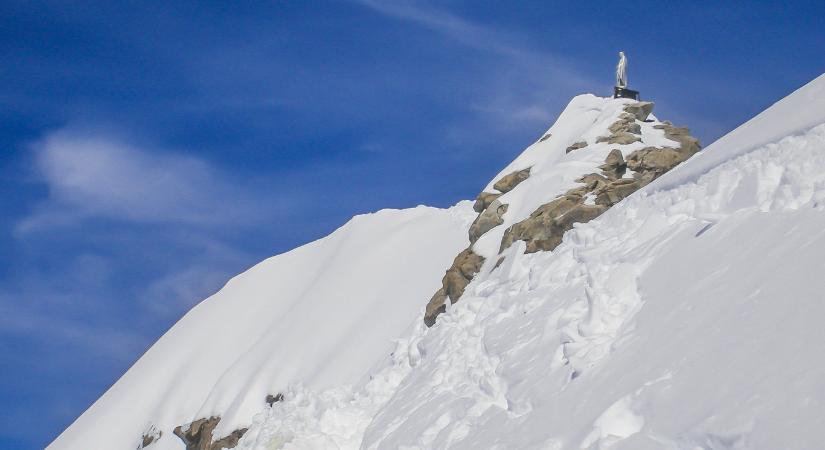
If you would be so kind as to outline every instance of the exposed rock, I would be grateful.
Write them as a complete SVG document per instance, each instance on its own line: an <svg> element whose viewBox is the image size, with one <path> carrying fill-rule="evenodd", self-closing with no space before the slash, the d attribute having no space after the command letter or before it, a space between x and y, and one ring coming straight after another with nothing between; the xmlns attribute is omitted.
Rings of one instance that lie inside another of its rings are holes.
<svg viewBox="0 0 825 450"><path fill-rule="evenodd" d="M471 225L469 229L469 238L471 243L473 243L482 235L491 229L503 223L503 216L509 206L507 204L503 204L498 200L494 200L484 211L480 213Z"/></svg>
<svg viewBox="0 0 825 450"><path fill-rule="evenodd" d="M638 180L634 179L619 179L610 182L610 183L595 190L593 193L596 197L595 202L598 205L609 207L617 203L642 187L642 183Z"/></svg>
<svg viewBox="0 0 825 450"><path fill-rule="evenodd" d="M481 192L477 197L473 206L473 209L478 213L482 212L495 200L503 194L497 193Z"/></svg>
<svg viewBox="0 0 825 450"><path fill-rule="evenodd" d="M539 139L539 142L542 142L548 139L552 136L551 133L548 133L544 135Z"/></svg>
<svg viewBox="0 0 825 450"><path fill-rule="evenodd" d="M424 320L426 325L429 327L433 325L437 316L446 310L446 301L448 297L452 303L457 302L472 279L480 269L484 261L483 257L474 253L471 248L467 248L456 257L452 265L446 272L442 280L442 287L433 296L427 305Z"/></svg>
<svg viewBox="0 0 825 450"><path fill-rule="evenodd" d="M505 176L495 183L493 187L497 190L502 193L508 192L514 188L520 183L529 178L530 168L526 168L518 171L513 172Z"/></svg>
<svg viewBox="0 0 825 450"><path fill-rule="evenodd" d="M599 167L603 169L615 170L615 168L626 165L622 153L619 149L613 149L608 155L605 160L605 164Z"/></svg>
<svg viewBox="0 0 825 450"><path fill-rule="evenodd" d="M635 151L630 154L627 159L627 167L638 174L649 173L655 174L654 178L666 172L691 155L684 154L677 149L669 148L646 147Z"/></svg>
<svg viewBox="0 0 825 450"><path fill-rule="evenodd" d="M588 192L607 185L610 180L602 175L591 173L577 179L576 182L584 184L586 186L579 188L577 188L567 192L568 195L577 195L584 196Z"/></svg>
<svg viewBox="0 0 825 450"><path fill-rule="evenodd" d="M570 153L572 151L577 150L583 148L587 146L587 143L584 141L580 141L573 144L566 149L566 153Z"/></svg>
<svg viewBox="0 0 825 450"><path fill-rule="evenodd" d="M620 178L626 173L627 165L620 150L616 149L613 149L606 158L604 164L598 167L602 170L604 176L610 179L616 179Z"/></svg>
<svg viewBox="0 0 825 450"><path fill-rule="evenodd" d="M227 436L212 442L212 435L213 431L220 421L220 417L212 416L213 417L199 419L189 424L187 428L179 426L174 429L173 433L181 439L186 446L186 450L216 450L231 449L235 447L240 439L247 430L246 428L239 429L234 431Z"/></svg>
<svg viewBox="0 0 825 450"><path fill-rule="evenodd" d="M605 137L604 136L597 138L597 143L606 142L613 145L626 145L637 142L641 142L641 137L631 133L627 132L622 132Z"/></svg>
<svg viewBox="0 0 825 450"><path fill-rule="evenodd" d="M269 394L267 395L265 401L267 405L272 406L274 403L283 401L284 397L282 393L279 393L275 395Z"/></svg>
<svg viewBox="0 0 825 450"><path fill-rule="evenodd" d="M624 106L624 111L633 115L634 115L635 119L643 122L647 120L648 116L651 114L654 107L654 102L639 102L631 104Z"/></svg>
<svg viewBox="0 0 825 450"><path fill-rule="evenodd" d="M163 433L152 425L141 437L141 444L136 448L139 450L143 449L151 445L161 438Z"/></svg>
<svg viewBox="0 0 825 450"><path fill-rule="evenodd" d="M654 126L655 129L660 129L664 130L666 137L680 144L680 150L690 156L701 150L701 144L697 139L690 135L689 129L685 127L675 127L669 122L665 121L663 124Z"/></svg>
<svg viewBox="0 0 825 450"><path fill-rule="evenodd" d="M632 152L626 159L619 149L612 149L599 169L603 172L586 174L576 180L580 185L570 189L564 194L541 206L527 218L509 227L505 232L500 245L499 253L518 240L526 241L526 253L555 249L561 242L564 234L576 224L590 221L643 186L699 151L700 142L691 136L688 129L675 127L667 121L654 127L664 130L666 136L679 144L678 148L648 147ZM467 286L480 269L485 259L468 248L459 254L442 279L442 286L433 296L427 305L424 321L427 326L433 326L437 316L446 310L447 299L454 303L460 298ZM639 102L624 106L625 111L610 128L611 136L597 138L597 142L606 142L617 145L625 145L640 141L641 126L637 121L646 121L654 106L652 102ZM474 208L479 215L470 227L470 241L474 242L487 231L503 223L503 215L507 210L507 205L500 202L498 194L483 192L477 197ZM497 190L505 194L529 176L529 168L506 175L493 186ZM567 148L567 153L587 146L587 142L579 141ZM623 178L628 170L633 170L633 178ZM498 257L496 267L502 263L503 257Z"/></svg>
<svg viewBox="0 0 825 450"><path fill-rule="evenodd" d="M424 322L427 327L432 327L435 323L437 316L446 311L446 304L447 296L442 286L427 303L425 311Z"/></svg>
<svg viewBox="0 0 825 450"><path fill-rule="evenodd" d="M568 193L540 207L526 219L509 227L502 238L500 252L509 247L514 241L519 240L525 241L527 245L526 253L531 253L543 250L551 250L560 244L564 233L573 227L574 222L587 222L598 216L607 209L604 205L584 205L584 197L577 195L572 195Z"/></svg>
<svg viewBox="0 0 825 450"><path fill-rule="evenodd" d="M624 113L620 116L619 120L612 124L608 129L613 134L626 133L637 134L641 134L641 126L636 122L636 118L633 114Z"/></svg>
<svg viewBox="0 0 825 450"><path fill-rule="evenodd" d="M229 435L218 440L212 443L210 450L214 450L231 449L236 447L239 441L248 430L248 428L242 428L233 431Z"/></svg>
<svg viewBox="0 0 825 450"><path fill-rule="evenodd" d="M506 249L517 239L527 242L527 253L553 249L560 244L564 233L573 227L574 223L588 222L609 208L699 151L700 147L698 140L690 136L688 128L673 127L669 122L654 127L663 130L668 138L680 144L678 148L662 147L648 147L632 152L626 160L619 149L612 149L600 167L602 174L591 173L576 179L583 185L569 190L565 194L540 207L526 219L506 229L499 251ZM621 144L637 137L627 132L629 120L645 120L652 110L653 104L649 102L641 102L627 107L630 114L623 115L611 128L613 135L598 140ZM595 196L595 205L584 204L588 195ZM622 178L628 168L634 172L634 178Z"/></svg>

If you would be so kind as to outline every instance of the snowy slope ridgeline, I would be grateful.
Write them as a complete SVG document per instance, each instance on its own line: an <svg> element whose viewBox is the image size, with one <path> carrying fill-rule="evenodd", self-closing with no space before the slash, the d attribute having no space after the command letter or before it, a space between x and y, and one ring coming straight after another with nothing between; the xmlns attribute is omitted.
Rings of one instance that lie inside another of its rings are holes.
<svg viewBox="0 0 825 450"><path fill-rule="evenodd" d="M387 210L356 217L329 236L263 262L231 280L224 288L192 309L149 350L114 386L49 446L49 450L133 450L142 444L141 435L160 436L147 447L153 450L184 449L184 443L172 433L174 428L200 419L221 418L211 435L216 440L249 425L254 414L262 410L267 395L274 395L298 380L308 387L319 388L356 383L392 350L392 340L420 318L422 300L436 287L444 266L467 242L466 231L473 216L470 202L463 202L449 210L421 207L405 210Z"/></svg>
<svg viewBox="0 0 825 450"><path fill-rule="evenodd" d="M469 229L470 246L457 256L443 278L441 287L429 301L424 320L429 327L450 303L457 303L469 281L481 270L484 263L497 263L499 253L517 241L525 241L527 253L552 250L560 243L563 235L577 223L587 222L699 151L699 141L689 135L689 129L673 127L669 122L661 122L651 114L654 104L623 99L601 98L588 94L575 97L552 126L539 141L530 146L488 184L476 200L474 208L479 214Z"/></svg>
<svg viewBox="0 0 825 450"><path fill-rule="evenodd" d="M825 311L822 256L825 249L825 75L780 102L660 178L656 163L675 158L669 149L644 162L644 148L685 148L684 135L650 115L650 122L624 117L629 101L577 96L543 138L525 151L487 186L475 213L490 211L483 224L466 201L447 211L421 207L359 217L326 238L264 262L236 278L185 316L114 386L52 444L49 449L134 449L144 433L160 437L147 445L150 450L183 450L184 444L171 430L203 418L220 417L205 444L244 429L236 448L247 450L304 449L734 449L819 448L825 436L824 336L819 323ZM586 183L580 204L606 206L593 221L573 224L548 251L528 252L528 240L514 239L509 247L500 245L507 232L546 204ZM432 329L421 321L422 301L437 288L444 269L462 248L481 257L461 288L461 302L446 302ZM609 185L639 182L639 192L605 199L603 189L579 178L601 168ZM266 405L266 394L282 394ZM513 183L498 183L512 174Z"/></svg>
<svg viewBox="0 0 825 450"><path fill-rule="evenodd" d="M825 402L825 367L818 356L825 352L825 340L819 322L825 310L822 254L825 249L825 125L799 129L799 123L825 122L814 117L784 121L770 110L756 119L776 141L752 143L738 130L736 144L724 139L704 150L724 161L712 167L698 157L677 169L681 182L668 184L669 174L587 224L577 225L554 251L524 254L525 243L510 246L501 265L487 264L466 289L462 301L448 308L433 328L420 327L398 343L393 362L356 390L291 391L284 401L264 409L239 445L244 450L324 448L407 449L453 448L544 449L663 449L818 448L825 437L821 409ZM774 110L825 111L825 95L808 96L823 89L822 77L776 105ZM336 399L322 408L320 399Z"/></svg>

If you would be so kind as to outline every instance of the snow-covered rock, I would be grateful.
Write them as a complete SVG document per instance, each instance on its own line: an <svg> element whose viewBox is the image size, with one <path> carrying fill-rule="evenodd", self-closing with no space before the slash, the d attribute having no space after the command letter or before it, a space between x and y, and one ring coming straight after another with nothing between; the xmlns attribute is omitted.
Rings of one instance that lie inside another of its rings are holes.
<svg viewBox="0 0 825 450"><path fill-rule="evenodd" d="M448 302L457 303L466 285L481 268L480 262L470 274L464 269L468 258L484 261L493 257L499 262L499 255L515 241L525 241L527 253L552 250L560 243L564 234L576 224L590 221L621 200L695 154L700 148L698 140L690 136L688 129L675 127L652 116L654 103L583 95L574 98L543 137L524 151L477 196L474 206L479 215L470 227L470 246L457 256L442 279L442 287L436 291L428 303L424 320L429 327L445 309ZM460 289L455 289L456 281L462 281Z"/></svg>

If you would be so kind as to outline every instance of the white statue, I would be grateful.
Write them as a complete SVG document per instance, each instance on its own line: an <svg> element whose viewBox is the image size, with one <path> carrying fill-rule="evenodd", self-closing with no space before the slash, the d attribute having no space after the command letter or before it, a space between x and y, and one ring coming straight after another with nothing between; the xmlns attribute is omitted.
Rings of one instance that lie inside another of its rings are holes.
<svg viewBox="0 0 825 450"><path fill-rule="evenodd" d="M627 59L624 53L620 50L619 55L620 59L616 68L616 86L622 88L626 88L628 83L627 82L627 75L626 71L627 67Z"/></svg>

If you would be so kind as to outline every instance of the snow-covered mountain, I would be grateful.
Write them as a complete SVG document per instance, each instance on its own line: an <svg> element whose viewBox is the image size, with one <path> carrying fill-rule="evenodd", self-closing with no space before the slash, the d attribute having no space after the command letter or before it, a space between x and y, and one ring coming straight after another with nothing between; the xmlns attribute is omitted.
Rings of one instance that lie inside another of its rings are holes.
<svg viewBox="0 0 825 450"><path fill-rule="evenodd" d="M236 449L251 450L338 448L391 449L740 449L819 449L825 439L825 335L820 324L825 306L825 74L698 153L699 145L687 132L651 115L652 104L584 95L575 98L548 131L495 177L475 200L444 210L421 207L358 217L328 237L256 265L188 313L48 449Z"/></svg>
<svg viewBox="0 0 825 450"><path fill-rule="evenodd" d="M131 369L51 445L49 449L101 450L134 449L145 445L152 449L185 449L183 441L173 434L174 429L203 419L220 418L206 424L216 441L246 427L257 412L289 385L299 383L314 389L357 383L392 350L392 340L409 329L451 258L466 245L466 231L472 218L471 202L463 202L448 210L420 207L401 211L387 210L356 217L329 236L263 262L230 280L224 288L192 309L138 360Z"/></svg>

